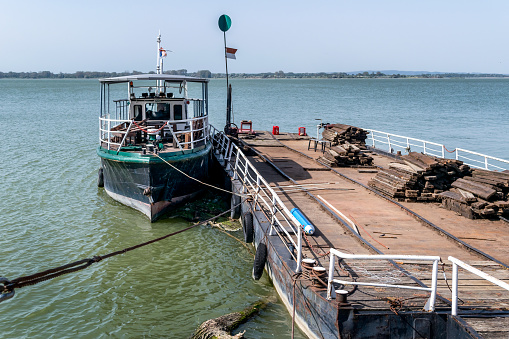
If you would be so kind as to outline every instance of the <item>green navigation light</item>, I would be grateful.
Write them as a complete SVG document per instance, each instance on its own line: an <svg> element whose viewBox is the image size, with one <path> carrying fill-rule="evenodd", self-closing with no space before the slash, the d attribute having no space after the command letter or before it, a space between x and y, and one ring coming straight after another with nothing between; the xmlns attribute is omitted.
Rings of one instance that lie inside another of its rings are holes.
<svg viewBox="0 0 509 339"><path fill-rule="evenodd" d="M228 31L231 26L231 20L229 16L224 14L219 17L218 23L220 30L224 32Z"/></svg>

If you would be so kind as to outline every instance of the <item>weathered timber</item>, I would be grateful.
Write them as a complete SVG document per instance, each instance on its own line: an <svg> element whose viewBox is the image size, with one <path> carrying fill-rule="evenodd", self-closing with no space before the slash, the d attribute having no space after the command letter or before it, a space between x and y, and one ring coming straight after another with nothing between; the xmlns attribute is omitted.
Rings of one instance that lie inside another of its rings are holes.
<svg viewBox="0 0 509 339"><path fill-rule="evenodd" d="M477 200L477 199L472 193L465 191L461 189L456 189L457 192L462 195L465 200L470 203L471 202L476 202Z"/></svg>
<svg viewBox="0 0 509 339"><path fill-rule="evenodd" d="M446 191L439 194L440 197L445 198L451 199L464 204L468 204L468 202L460 193L453 191Z"/></svg>
<svg viewBox="0 0 509 339"><path fill-rule="evenodd" d="M451 210L458 213L463 216L470 219L474 219L475 217L474 213L471 207L458 201L449 198L445 198L443 199L442 200L442 207L447 208L445 209Z"/></svg>
<svg viewBox="0 0 509 339"><path fill-rule="evenodd" d="M492 189L489 185L485 185L460 178L455 181L452 184L453 187L459 188L472 193L473 194L486 200L490 200L496 193L496 190Z"/></svg>
<svg viewBox="0 0 509 339"><path fill-rule="evenodd" d="M390 163L389 166L390 169L394 169L401 173L402 172L409 174L418 174L418 172L412 167L402 163L398 163L394 162L392 163Z"/></svg>
<svg viewBox="0 0 509 339"><path fill-rule="evenodd" d="M233 336L229 333L233 330L253 316L268 305L266 302L258 302L240 312L236 312L224 315L217 318L205 321L198 327L190 338L191 339L209 339L213 338L234 339L244 338L244 331Z"/></svg>

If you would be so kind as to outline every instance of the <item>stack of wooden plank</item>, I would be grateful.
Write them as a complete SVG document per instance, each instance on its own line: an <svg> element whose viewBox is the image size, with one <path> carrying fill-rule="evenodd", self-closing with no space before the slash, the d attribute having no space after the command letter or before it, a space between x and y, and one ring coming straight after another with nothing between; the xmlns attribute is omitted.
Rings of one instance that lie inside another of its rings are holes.
<svg viewBox="0 0 509 339"><path fill-rule="evenodd" d="M509 173L505 173L478 169L473 169L470 177L466 176L453 182L451 191L440 193L443 207L454 211L470 219L481 218L487 218L509 214Z"/></svg>
<svg viewBox="0 0 509 339"><path fill-rule="evenodd" d="M333 167L361 166L372 166L373 158L370 156L364 153L362 149L358 146L354 144L344 141L342 145L333 146L325 151L323 155L318 158L319 161Z"/></svg>
<svg viewBox="0 0 509 339"><path fill-rule="evenodd" d="M437 195L449 189L455 180L464 176L470 174L470 167L457 160L445 159L430 156L415 152L411 152L407 155L401 156L399 161L390 163L388 169L384 169L379 171L376 176L369 181L368 185L389 196L404 201L417 201L432 202L442 199Z"/></svg>
<svg viewBox="0 0 509 339"><path fill-rule="evenodd" d="M348 125L340 124L328 124L325 128L322 134L323 139L330 141L334 145L341 145L346 143L353 144L362 149L366 149L365 146L365 142L367 135L369 132L360 128Z"/></svg>

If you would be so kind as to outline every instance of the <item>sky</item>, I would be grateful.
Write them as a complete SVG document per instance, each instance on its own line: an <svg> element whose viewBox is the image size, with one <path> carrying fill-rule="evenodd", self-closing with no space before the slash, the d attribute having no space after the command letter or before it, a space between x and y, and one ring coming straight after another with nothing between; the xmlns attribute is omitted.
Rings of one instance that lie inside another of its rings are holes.
<svg viewBox="0 0 509 339"><path fill-rule="evenodd" d="M224 72L224 50L223 33L219 30L217 22L220 15L226 14L231 17L232 25L226 36L228 47L237 48L237 60L229 61L229 72L237 73L286 72L337 72L397 70L404 71L509 73L509 1L505 0L334 0L292 0L223 1L219 0L152 1L110 0L70 1L0 0L2 15L0 22L0 72L46 71L70 73L78 71L153 71L156 66L156 37L161 30L163 47L172 51L164 61L164 69L209 70L213 72Z"/></svg>

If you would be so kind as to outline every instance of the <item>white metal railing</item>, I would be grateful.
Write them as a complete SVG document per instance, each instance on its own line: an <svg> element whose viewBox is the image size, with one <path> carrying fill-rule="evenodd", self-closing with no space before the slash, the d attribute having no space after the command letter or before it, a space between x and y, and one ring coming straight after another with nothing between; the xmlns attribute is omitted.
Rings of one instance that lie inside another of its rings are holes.
<svg viewBox="0 0 509 339"><path fill-rule="evenodd" d="M208 115L203 117L199 117L181 120L158 121L157 125L166 124L163 129L171 133L177 145L182 151L188 147L192 149L194 148L196 143L202 142L206 143L209 137ZM106 144L107 149L110 150L112 145L114 146L118 146L117 151L119 151L125 145L126 137L133 127L134 122L133 120L111 119L107 116L105 117L99 117L99 140L100 144ZM181 130L174 130L172 125L185 125L185 129ZM178 137L183 135L188 136L188 140L180 141ZM121 135L122 139L119 143L113 140ZM122 123L126 125L116 130L114 128L122 125ZM146 122L150 124L151 120Z"/></svg>
<svg viewBox="0 0 509 339"><path fill-rule="evenodd" d="M456 159L462 161L472 167L481 168L488 170L492 170L501 171L509 169L509 161L475 152L466 150L460 148L456 148Z"/></svg>
<svg viewBox="0 0 509 339"><path fill-rule="evenodd" d="M116 146L121 147L125 141L125 137L130 129L132 122L131 120L111 119L108 117L99 117L99 140L100 144L106 143L108 151L110 150L112 145ZM126 130L112 130L112 129L122 124L129 124ZM123 136L122 142L113 142L112 139L119 135Z"/></svg>
<svg viewBox="0 0 509 339"><path fill-rule="evenodd" d="M331 248L330 251L330 257L328 281L327 296L328 300L332 299L334 293L332 289L333 282L345 285L354 285L369 286L389 288L409 289L427 291L431 293L426 307L428 311L434 311L437 291L437 279L439 256L398 255L363 255L347 254ZM403 285L385 284L381 283L349 281L334 279L335 256L342 259L363 260L415 260L428 261L432 262L433 266L432 270L431 287L422 287Z"/></svg>
<svg viewBox="0 0 509 339"><path fill-rule="evenodd" d="M438 157L445 158L444 145L419 139L402 136L370 129L364 129L368 131L372 146L375 147L380 144L387 145L387 150L391 153L399 150L400 151L408 153L412 151L422 152L423 154L427 154Z"/></svg>
<svg viewBox="0 0 509 339"><path fill-rule="evenodd" d="M437 157L446 158L446 147L442 144L398 135L369 129L364 129L370 133L368 140L370 140L372 146L381 149L385 149L379 145L385 145L388 152L393 153L397 150L408 153L412 151L416 151ZM498 171L509 170L509 161L499 158L459 148L447 152L451 153L455 153L456 160L460 160L472 167Z"/></svg>
<svg viewBox="0 0 509 339"><path fill-rule="evenodd" d="M223 132L219 131L210 125L210 133L211 137L214 141L214 149L220 160L224 161L224 165L227 172L233 180L239 180L242 184L242 193L251 195L254 202L254 206L258 206L271 222L270 235L274 235L274 231L282 239L287 249L296 262L296 272L300 272L301 268L302 252L302 226L293 215L267 181L260 174L245 155ZM297 251L296 256L293 252L293 248ZM285 243L287 239L291 244Z"/></svg>
<svg viewBox="0 0 509 339"><path fill-rule="evenodd" d="M456 258L449 255L448 260L453 263L452 276L452 311L451 309L452 315L457 315L458 291L458 266L459 266L468 271L509 291L509 284L498 279L471 266Z"/></svg>

